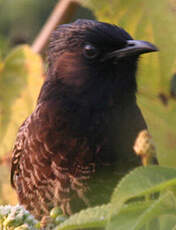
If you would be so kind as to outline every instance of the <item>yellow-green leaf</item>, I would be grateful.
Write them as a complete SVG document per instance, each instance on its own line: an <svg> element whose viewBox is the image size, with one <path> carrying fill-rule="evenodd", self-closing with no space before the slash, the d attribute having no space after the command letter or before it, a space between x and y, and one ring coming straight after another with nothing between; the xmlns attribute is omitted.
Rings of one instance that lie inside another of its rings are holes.
<svg viewBox="0 0 176 230"><path fill-rule="evenodd" d="M29 114L30 114L34 107L43 79L42 80L43 69L41 57L33 52L29 46L25 45L26 46L20 46L11 51L11 52L7 57L4 62L0 72L0 154L1 156L6 153L12 148L15 138L17 130L20 125Z"/></svg>

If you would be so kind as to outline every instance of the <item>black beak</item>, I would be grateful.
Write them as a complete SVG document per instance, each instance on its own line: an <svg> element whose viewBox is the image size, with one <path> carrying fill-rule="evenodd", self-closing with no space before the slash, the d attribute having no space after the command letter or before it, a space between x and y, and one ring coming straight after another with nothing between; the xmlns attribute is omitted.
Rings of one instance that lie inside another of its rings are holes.
<svg viewBox="0 0 176 230"><path fill-rule="evenodd" d="M116 50L106 54L102 60L104 61L108 59L114 58L114 56L117 60L122 58L137 55L137 56L144 53L145 53L158 51L157 47L150 43L145 41L137 40L127 40L126 47L125 47L121 49Z"/></svg>

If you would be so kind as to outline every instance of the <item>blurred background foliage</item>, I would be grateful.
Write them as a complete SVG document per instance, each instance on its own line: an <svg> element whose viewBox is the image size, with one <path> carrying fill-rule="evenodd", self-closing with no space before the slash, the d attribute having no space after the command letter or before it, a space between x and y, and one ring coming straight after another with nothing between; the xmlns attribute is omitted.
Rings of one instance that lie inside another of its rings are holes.
<svg viewBox="0 0 176 230"><path fill-rule="evenodd" d="M149 40L158 46L161 52L144 55L140 60L137 80L138 82L138 92L137 96L139 105L148 124L149 129L153 137L157 147L158 158L161 165L176 167L176 103L175 99L176 91L176 82L173 77L176 71L176 33L175 29L176 17L176 1L174 0L107 0L82 0L80 6L76 11L72 20L79 18L96 18L102 21L113 23L125 28L135 39ZM30 47L26 45L18 46L24 43L31 44L37 35L58 1L54 0L8 0L4 1L0 0L0 155L2 163L8 157L13 145L18 127L33 109L43 80L45 65L45 52L42 52L42 59L39 54L35 54ZM1 166L0 170L4 172L0 174L0 204L10 200L8 193L2 193L7 187L9 167ZM12 196L10 203L14 203L14 197ZM11 194L13 190L8 190Z"/></svg>
<svg viewBox="0 0 176 230"><path fill-rule="evenodd" d="M13 45L23 42L31 43L43 24L44 24L49 14L52 10L54 6L57 1L55 0L36 0L38 1L32 0L7 0L5 1L0 1L0 34L2 34L4 38L4 39L8 39L11 43Z"/></svg>

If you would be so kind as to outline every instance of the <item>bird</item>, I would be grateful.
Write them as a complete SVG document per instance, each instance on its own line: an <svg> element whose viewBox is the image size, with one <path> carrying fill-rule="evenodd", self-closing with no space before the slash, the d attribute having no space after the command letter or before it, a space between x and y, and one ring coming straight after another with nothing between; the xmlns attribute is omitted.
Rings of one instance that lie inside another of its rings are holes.
<svg viewBox="0 0 176 230"><path fill-rule="evenodd" d="M86 19L78 19L72 23L60 25L52 32L48 47L48 67L45 80L41 88L34 111L19 128L13 150L11 165L11 185L16 190L19 202L39 220L43 215L47 216L52 207L59 206L65 215L70 215L84 208L107 201L100 194L107 190L102 186L101 191L97 192L100 200L96 202L94 195L99 187L98 182L99 177L103 186L113 178L120 176L129 170L141 164L141 159L133 150L135 139L140 131L148 128L136 101L137 84L136 77L139 56L144 53L158 51L157 47L150 42L133 39L123 28L104 22ZM109 194L114 190L108 184ZM116 166L117 174L113 171Z"/></svg>

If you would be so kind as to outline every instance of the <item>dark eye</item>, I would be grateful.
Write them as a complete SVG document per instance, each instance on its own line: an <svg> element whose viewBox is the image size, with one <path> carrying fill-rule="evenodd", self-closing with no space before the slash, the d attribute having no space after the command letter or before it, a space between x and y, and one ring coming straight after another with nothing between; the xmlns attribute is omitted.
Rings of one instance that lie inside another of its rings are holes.
<svg viewBox="0 0 176 230"><path fill-rule="evenodd" d="M86 44L83 49L83 53L86 58L89 59L93 59L97 57L99 53L97 48L91 44Z"/></svg>

